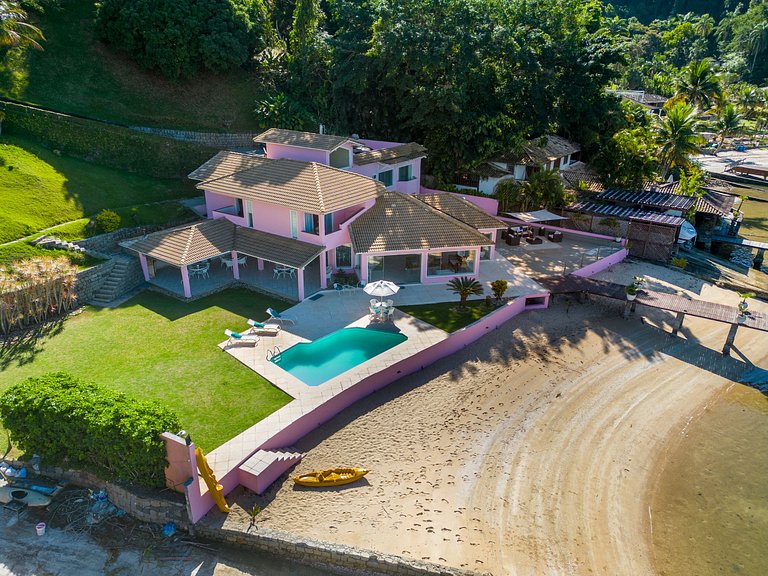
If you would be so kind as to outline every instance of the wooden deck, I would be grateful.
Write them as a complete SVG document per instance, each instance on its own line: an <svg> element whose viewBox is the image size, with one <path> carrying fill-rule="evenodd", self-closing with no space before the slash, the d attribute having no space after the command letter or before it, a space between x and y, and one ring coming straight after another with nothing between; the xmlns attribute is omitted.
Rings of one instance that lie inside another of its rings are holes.
<svg viewBox="0 0 768 576"><path fill-rule="evenodd" d="M720 242L743 246L751 248L756 248L760 250L768 250L768 242L764 242L756 241L734 236L715 236L710 239L714 242Z"/></svg>
<svg viewBox="0 0 768 576"><path fill-rule="evenodd" d="M747 312L744 323L738 323L738 309L734 306L730 306L686 297L678 295L647 290L640 290L632 305L640 304L655 308L693 316L701 318L745 327L768 332L768 315L757 312ZM586 278L570 276L536 278L536 281L553 295L584 292L611 298L627 302L625 289L623 285Z"/></svg>

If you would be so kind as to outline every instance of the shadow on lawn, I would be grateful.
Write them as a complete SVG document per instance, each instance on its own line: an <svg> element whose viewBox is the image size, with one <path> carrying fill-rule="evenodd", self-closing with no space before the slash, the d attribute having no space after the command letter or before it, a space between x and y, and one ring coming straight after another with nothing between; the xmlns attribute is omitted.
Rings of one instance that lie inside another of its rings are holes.
<svg viewBox="0 0 768 576"><path fill-rule="evenodd" d="M216 307L220 308L240 317L251 318L259 321L267 318L266 308L271 307L279 311L284 310L291 306L289 302L267 295L242 288L232 288L192 301L183 301L167 295L152 291L145 291L133 298L118 307L123 309L135 306L141 306L171 321L175 321L194 314Z"/></svg>
<svg viewBox="0 0 768 576"><path fill-rule="evenodd" d="M17 333L5 338L0 339L0 370L4 370L13 364L21 366L31 363L36 355L43 350L43 342L47 339L57 335L63 331L65 316L57 319Z"/></svg>

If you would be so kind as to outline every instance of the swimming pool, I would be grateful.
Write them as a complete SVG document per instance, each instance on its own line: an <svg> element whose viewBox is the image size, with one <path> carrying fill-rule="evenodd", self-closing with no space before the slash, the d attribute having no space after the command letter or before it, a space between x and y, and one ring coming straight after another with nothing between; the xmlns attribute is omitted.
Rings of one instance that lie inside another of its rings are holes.
<svg viewBox="0 0 768 576"><path fill-rule="evenodd" d="M299 343L276 355L271 361L310 386L317 386L405 341L407 337L401 334L362 328L346 328L327 335L311 343Z"/></svg>

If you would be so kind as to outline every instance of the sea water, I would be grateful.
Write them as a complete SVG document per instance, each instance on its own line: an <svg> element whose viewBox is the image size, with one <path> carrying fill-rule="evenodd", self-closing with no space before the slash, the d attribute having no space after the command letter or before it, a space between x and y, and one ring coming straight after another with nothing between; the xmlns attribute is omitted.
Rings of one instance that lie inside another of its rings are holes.
<svg viewBox="0 0 768 576"><path fill-rule="evenodd" d="M768 574L768 397L756 390L740 385L736 385L706 408L702 415L690 424L679 444L673 449L661 474L652 503L653 545L658 573L665 576L692 575L701 576L737 574L755 576Z"/></svg>

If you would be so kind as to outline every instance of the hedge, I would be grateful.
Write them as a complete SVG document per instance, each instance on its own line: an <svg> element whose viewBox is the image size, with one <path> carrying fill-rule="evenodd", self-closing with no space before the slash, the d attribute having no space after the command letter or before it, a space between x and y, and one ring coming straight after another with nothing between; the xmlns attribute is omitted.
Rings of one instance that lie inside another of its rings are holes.
<svg viewBox="0 0 768 576"><path fill-rule="evenodd" d="M4 112L3 130L11 134L31 137L45 146L58 150L67 155L113 167L157 177L183 177L214 155L219 150L197 143L179 141L132 130L125 127L45 110L13 102L0 101L0 113Z"/></svg>
<svg viewBox="0 0 768 576"><path fill-rule="evenodd" d="M46 463L90 470L110 480L120 480L151 488L164 487L164 469L167 465L165 447L160 435L165 431L177 431L181 427L175 414L157 403L137 400L91 383L81 381L66 373L51 373L38 378L30 378L8 389L0 398L0 417L18 447L28 454L40 454Z"/></svg>

